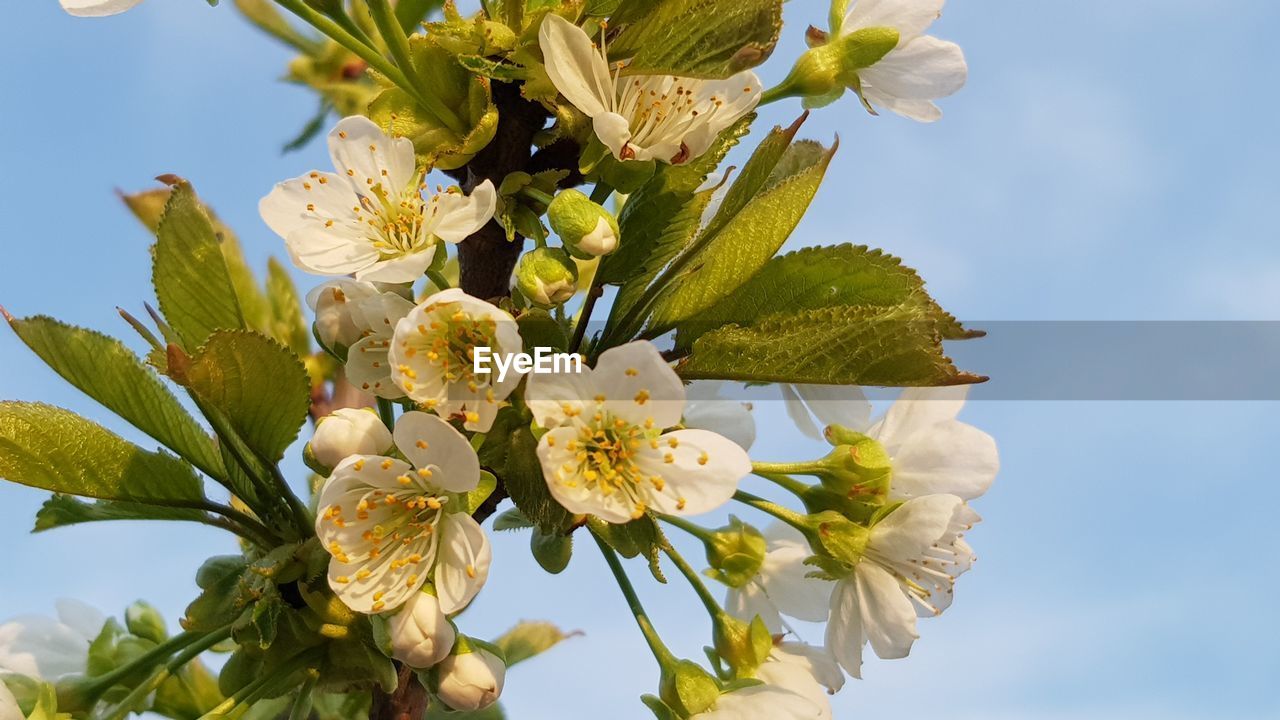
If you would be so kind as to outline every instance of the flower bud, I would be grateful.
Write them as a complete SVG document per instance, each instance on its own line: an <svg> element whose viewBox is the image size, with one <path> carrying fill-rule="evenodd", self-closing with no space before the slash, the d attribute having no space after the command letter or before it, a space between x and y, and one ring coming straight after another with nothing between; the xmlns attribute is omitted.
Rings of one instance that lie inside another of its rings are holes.
<svg viewBox="0 0 1280 720"><path fill-rule="evenodd" d="M811 28L806 38L811 47L796 62L791 72L780 86L769 92L779 97L798 97L816 98L842 92L844 87L858 85L858 71L871 67L896 47L900 39L898 31L891 27L870 27L833 38L826 34Z"/></svg>
<svg viewBox="0 0 1280 720"><path fill-rule="evenodd" d="M520 292L535 306L546 309L561 305L573 297L577 290L577 267L567 252L558 248L541 247L533 250L522 257L517 271L516 284Z"/></svg>
<svg viewBox="0 0 1280 720"><path fill-rule="evenodd" d="M143 601L137 601L127 608L125 614L126 625L129 632L136 636L158 644L168 640L168 633L165 621L161 615L154 607Z"/></svg>
<svg viewBox="0 0 1280 720"><path fill-rule="evenodd" d="M502 692L506 669L504 661L493 653L481 647L467 643L459 643L462 647L455 647L455 652L441 661L438 667L438 699L454 710L464 712L474 712L485 708L496 702Z"/></svg>
<svg viewBox="0 0 1280 720"><path fill-rule="evenodd" d="M773 646L773 638L764 622L758 615L749 623L723 613L715 619L713 630L713 643L717 654L727 662L737 677L750 677L772 652Z"/></svg>
<svg viewBox="0 0 1280 720"><path fill-rule="evenodd" d="M731 516L729 525L714 532L711 538L706 544L706 558L713 571L709 573L721 582L731 587L739 588L744 586L758 573L767 551L767 544L762 534L755 528Z"/></svg>
<svg viewBox="0 0 1280 720"><path fill-rule="evenodd" d="M683 717L689 717L708 710L716 703L720 694L720 687L713 677L705 670L697 664L687 660L680 660L672 667L664 668L660 683L660 696L663 702L673 709Z"/></svg>
<svg viewBox="0 0 1280 720"><path fill-rule="evenodd" d="M828 456L819 462L821 469L817 474L824 486L849 498L865 502L881 499L888 494L892 477L892 460L881 444L868 436L838 426L832 426L826 429L825 434L829 441L839 443Z"/></svg>
<svg viewBox="0 0 1280 720"><path fill-rule="evenodd" d="M354 303L376 294L372 285L346 280L337 280L320 285L311 291L307 298L308 303L315 313L315 336L327 349L348 348L363 337L363 329L356 322L352 315L352 308Z"/></svg>
<svg viewBox="0 0 1280 720"><path fill-rule="evenodd" d="M332 468L349 456L358 454L375 455L383 454L393 446L392 434L374 411L366 408L359 409L345 408L338 410L320 420L310 444L311 451L316 460L325 467Z"/></svg>
<svg viewBox="0 0 1280 720"><path fill-rule="evenodd" d="M575 190L566 190L559 193L548 207L548 219L552 228L560 238L566 249L576 257L583 259L611 254L619 245L620 231L616 218L604 208L593 202L582 192Z"/></svg>
<svg viewBox="0 0 1280 720"><path fill-rule="evenodd" d="M437 598L428 592L418 592L397 613L390 617L388 630L390 637L392 657L415 669L425 669L434 666L448 656L454 645L456 637L454 628L440 608Z"/></svg>

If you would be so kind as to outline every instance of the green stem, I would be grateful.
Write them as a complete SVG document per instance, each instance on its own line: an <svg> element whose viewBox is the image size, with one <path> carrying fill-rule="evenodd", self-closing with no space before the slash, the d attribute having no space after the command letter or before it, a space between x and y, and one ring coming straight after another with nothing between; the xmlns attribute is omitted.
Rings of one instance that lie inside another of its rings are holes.
<svg viewBox="0 0 1280 720"><path fill-rule="evenodd" d="M427 278L440 290L448 289L452 287L451 283L447 280L441 272L437 270L429 269L426 272Z"/></svg>
<svg viewBox="0 0 1280 720"><path fill-rule="evenodd" d="M169 639L127 664L95 677L90 678L90 683L81 691L86 697L96 700L99 695L134 673L153 666L204 636L197 632L183 632Z"/></svg>
<svg viewBox="0 0 1280 720"><path fill-rule="evenodd" d="M677 659L665 645L650 621L616 553L598 535L592 534L606 560L650 649L658 663L664 670L675 667Z"/></svg>
<svg viewBox="0 0 1280 720"><path fill-rule="evenodd" d="M598 268L596 276L587 292L583 306L579 313L575 326L574 335L569 348L569 352L577 352L585 339L586 331L598 299L603 295L603 288L599 278L600 274Z"/></svg>
<svg viewBox="0 0 1280 720"><path fill-rule="evenodd" d="M662 514L656 515L660 520L680 529L689 534L699 539L705 544L710 545L714 540L714 533L681 517Z"/></svg>
<svg viewBox="0 0 1280 720"><path fill-rule="evenodd" d="M715 597L711 593L699 575L669 543L664 543L662 548L696 592L704 606L713 619L719 618L725 612Z"/></svg>
<svg viewBox="0 0 1280 720"><path fill-rule="evenodd" d="M786 508L753 495L744 491L739 490L734 494L733 499L783 521L807 534L811 529L808 524L806 516L795 512Z"/></svg>
<svg viewBox="0 0 1280 720"><path fill-rule="evenodd" d="M314 658L313 653L303 653L281 666L277 672L258 678L242 688L217 706L204 714L202 718L216 718L225 717L230 714L240 705L256 701L283 681L308 665Z"/></svg>
<svg viewBox="0 0 1280 720"><path fill-rule="evenodd" d="M137 686L113 708L103 715L103 720L122 720L129 715L137 704L158 688L174 673L204 652L231 636L231 626L227 627L204 636L200 641L181 652L145 681Z"/></svg>
<svg viewBox="0 0 1280 720"><path fill-rule="evenodd" d="M311 674L303 685L295 699L287 720L307 720L310 716L313 705L313 693L319 678L318 674Z"/></svg>
<svg viewBox="0 0 1280 720"><path fill-rule="evenodd" d="M784 82L767 90L763 93L757 106L764 106L783 99L793 97L795 94L790 87L790 83Z"/></svg>
<svg viewBox="0 0 1280 720"><path fill-rule="evenodd" d="M414 64L408 38L388 0L368 0L371 15L380 35L389 48L392 58L402 71L406 74L406 78L415 79L419 76ZM445 104L429 93L421 92L421 101L425 108L460 136L466 136L466 129L455 113Z"/></svg>
<svg viewBox="0 0 1280 720"><path fill-rule="evenodd" d="M757 467L754 471L756 475L772 482L795 495L803 499L812 488L808 485L791 477L790 475L763 471Z"/></svg>
<svg viewBox="0 0 1280 720"><path fill-rule="evenodd" d="M537 203L544 205L549 205L555 200L552 195L530 186L526 186L519 191L519 194Z"/></svg>
<svg viewBox="0 0 1280 720"><path fill-rule="evenodd" d="M379 397L376 402L379 416L389 431L394 431L395 424L394 407L392 401Z"/></svg>
<svg viewBox="0 0 1280 720"><path fill-rule="evenodd" d="M607 183L599 182L594 187L590 196L591 201L602 206L607 202L614 192L614 188Z"/></svg>
<svg viewBox="0 0 1280 720"><path fill-rule="evenodd" d="M776 475L791 475L795 474L808 475L814 475L819 468L818 464L813 462L795 463L779 463L753 462L753 473L761 475L769 474Z"/></svg>

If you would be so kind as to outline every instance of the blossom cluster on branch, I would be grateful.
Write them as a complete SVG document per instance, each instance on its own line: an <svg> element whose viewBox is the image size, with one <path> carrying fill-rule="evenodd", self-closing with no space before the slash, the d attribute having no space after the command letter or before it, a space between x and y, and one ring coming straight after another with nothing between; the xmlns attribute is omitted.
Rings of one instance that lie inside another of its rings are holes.
<svg viewBox="0 0 1280 720"><path fill-rule="evenodd" d="M5 318L21 340L70 383L163 446L150 452L69 411L36 402L0 402L0 478L54 493L36 517L37 530L103 520L187 521L213 526L237 535L239 553L211 558L195 574L200 591L173 632L150 605L131 605L121 621L68 602L57 619L19 619L0 626L0 720L106 719L147 712L173 718L499 718L507 670L569 637L550 622L521 622L497 639L468 634L468 609L490 578L493 531L528 531L532 560L554 576L589 544L609 570L656 663L656 682L642 700L659 720L830 719L830 696L861 675L866 646L882 659L906 658L919 634L918 619L942 614L975 556L963 536L980 520L970 503L987 492L999 468L994 440L957 419L975 375L956 368L943 344L982 336L942 309L915 272L884 251L847 244L780 253L812 201L838 147L796 138L808 115L765 133L739 170L721 167L766 105L797 97L807 109L826 108L851 91L864 107L927 122L941 117L935 101L961 88L968 72L959 47L926 34L943 0L833 0L828 29L808 28L806 50L780 84L767 88L753 69L768 60L782 32L782 0L485 0L473 15L436 0L235 0L247 19L298 51L288 78L316 91L321 111L292 145L303 145L339 116L326 138L332 167L308 171L267 191L258 209L298 270L325 278L303 296L282 264L272 261L264 284L245 262L238 239L177 175L124 201L157 238L152 255L156 307L121 317L148 348L141 358L118 340L42 316ZM676 655L649 618L623 561L640 558L662 584L672 570L692 588L711 624L706 664ZM757 413L726 392L758 384L778 385L797 430L831 446L824 457L769 463L753 457ZM72 15L114 15L138 0L60 0ZM305 493L281 466L307 423ZM861 385L906 388L877 420ZM667 538L673 530L702 544L707 568L700 572ZM698 518L734 504L754 519L707 527ZM822 642L806 643L794 621L826 624ZM781 501L742 490L750 475L766 480ZM227 653L216 674L200 662L204 653ZM590 708L565 707L565 717L594 717ZM521 362L547 351L556 363Z"/></svg>

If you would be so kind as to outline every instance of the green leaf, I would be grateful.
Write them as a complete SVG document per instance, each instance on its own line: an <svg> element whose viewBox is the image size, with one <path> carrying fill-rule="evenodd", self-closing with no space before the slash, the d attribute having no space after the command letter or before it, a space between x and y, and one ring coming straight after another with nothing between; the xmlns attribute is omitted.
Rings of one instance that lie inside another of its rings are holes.
<svg viewBox="0 0 1280 720"><path fill-rule="evenodd" d="M614 14L610 24L625 25L618 37L609 43L611 60L631 59L626 74L653 74L703 78L726 78L737 72L759 65L771 54L778 40L782 25L782 0L626 0Z"/></svg>
<svg viewBox="0 0 1280 720"><path fill-rule="evenodd" d="M252 331L221 331L212 335L180 371L177 379L209 406L225 415L242 439L267 462L278 463L306 420L310 404L310 380L305 368L296 356L274 340Z"/></svg>
<svg viewBox="0 0 1280 720"><path fill-rule="evenodd" d="M720 223L716 219L695 243L683 265L686 269L675 278L653 310L650 333L659 333L710 308L753 276L769 261L792 233L809 206L822 180L835 147L828 151L806 141L792 146L777 165L779 173L771 173L760 192L739 211Z"/></svg>
<svg viewBox="0 0 1280 720"><path fill-rule="evenodd" d="M523 621L493 641L502 652L508 668L547 651L561 642L575 635L577 633L565 633L553 624L546 622Z"/></svg>
<svg viewBox="0 0 1280 720"><path fill-rule="evenodd" d="M513 408L504 408L499 414L479 451L481 464L495 473L500 479L515 505L532 524L548 533L559 532L568 526L572 516L550 494L536 451L538 443L531 431L529 418Z"/></svg>
<svg viewBox="0 0 1280 720"><path fill-rule="evenodd" d="M462 496L462 511L469 515L475 513L496 488L497 484L496 478L491 472L481 470L480 480L476 488Z"/></svg>
<svg viewBox="0 0 1280 720"><path fill-rule="evenodd" d="M663 546L667 541L656 520L650 514L625 524L610 524L591 516L588 520L588 525L591 531L624 557L633 558L643 555L647 558L651 572L656 580L665 584L666 579L660 568L660 560Z"/></svg>
<svg viewBox="0 0 1280 720"><path fill-rule="evenodd" d="M677 372L685 379L722 379L749 382L769 382L882 386L933 386L967 384L985 381L982 377L959 371L942 350L942 323L917 307L898 306L889 308L873 307L836 307L777 313L754 323L751 327L729 325L705 334L693 344L692 354L677 366Z"/></svg>
<svg viewBox="0 0 1280 720"><path fill-rule="evenodd" d="M274 258L270 258L268 266L267 295L270 306L270 325L268 334L287 346L292 352L301 357L308 355L311 350L311 325L304 316L303 305L293 281L285 267Z"/></svg>
<svg viewBox="0 0 1280 720"><path fill-rule="evenodd" d="M968 331L929 296L922 278L898 258L867 247L846 244L838 246L809 248L773 258L753 277L730 295L696 317L678 324L676 347L685 349L704 333L728 324L747 327L757 320L776 313L846 306L889 307L904 306L919 309L925 315L937 320L944 339L964 339L981 334Z"/></svg>
<svg viewBox="0 0 1280 720"><path fill-rule="evenodd" d="M157 230L157 242L154 249L153 282L162 313L187 348L195 348L216 330L244 328L245 324L232 280L213 224L189 184L181 180L176 180Z"/></svg>
<svg viewBox="0 0 1280 720"><path fill-rule="evenodd" d="M647 183L629 197L619 216L620 235L624 239L617 251L601 260L599 282L623 286L611 309L611 318L621 318L635 303L652 280L695 236L713 192L698 190L727 154L747 133L756 116L752 113L719 135L713 146L700 157L685 165L663 165Z"/></svg>
<svg viewBox="0 0 1280 720"><path fill-rule="evenodd" d="M119 341L94 331L73 327L43 316L10 320L10 325L22 341L63 378L137 428L213 477L223 477L224 471L217 450L211 439L152 371Z"/></svg>
<svg viewBox="0 0 1280 720"><path fill-rule="evenodd" d="M200 481L189 464L169 455L144 451L94 423L63 409L39 403L1 402L0 407L0 477L27 486L78 496L173 507L199 507L205 500Z"/></svg>
<svg viewBox="0 0 1280 720"><path fill-rule="evenodd" d="M53 494L38 511L33 532L40 532L71 525L101 521L136 520L194 521L199 522L208 517L203 511L185 508L163 507L124 502L108 501L85 502L67 495Z"/></svg>
<svg viewBox="0 0 1280 720"><path fill-rule="evenodd" d="M558 532L554 533L545 533L534 527L530 540L532 553L539 566L550 574L558 574L564 571L572 557L573 541L572 535L565 535Z"/></svg>
<svg viewBox="0 0 1280 720"><path fill-rule="evenodd" d="M518 508L511 508L497 516L494 520L493 527L493 531L513 531L534 528L533 524L528 520Z"/></svg>

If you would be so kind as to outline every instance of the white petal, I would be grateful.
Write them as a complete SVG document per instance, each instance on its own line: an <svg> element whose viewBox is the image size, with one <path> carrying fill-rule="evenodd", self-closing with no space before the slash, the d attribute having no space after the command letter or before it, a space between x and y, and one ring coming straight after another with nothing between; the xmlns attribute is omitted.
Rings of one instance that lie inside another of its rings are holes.
<svg viewBox="0 0 1280 720"><path fill-rule="evenodd" d="M24 720L24 717L18 705L17 701L5 683L0 682L0 720Z"/></svg>
<svg viewBox="0 0 1280 720"><path fill-rule="evenodd" d="M55 601L55 608L60 622L88 641L96 639L105 625L106 618L98 609L79 600L68 598L62 598Z"/></svg>
<svg viewBox="0 0 1280 720"><path fill-rule="evenodd" d="M389 340L373 336L367 336L358 341L349 348L345 368L348 381L365 392L387 399L396 399L404 397L404 393L391 380L388 353Z"/></svg>
<svg viewBox="0 0 1280 720"><path fill-rule="evenodd" d="M945 0L855 0L854 5L849 10L841 27L841 33L848 34L860 29L875 27L892 27L898 30L901 44L921 34L940 16Z"/></svg>
<svg viewBox="0 0 1280 720"><path fill-rule="evenodd" d="M796 665L779 662L765 662L757 670L756 677L769 685L790 691L806 699L818 710L817 714L800 716L828 720L832 719L832 710L826 689L804 668Z"/></svg>
<svg viewBox="0 0 1280 720"><path fill-rule="evenodd" d="M761 581L771 601L786 615L809 622L822 622L828 619L830 596L833 590L831 582L805 576L816 569L803 562L812 555L806 542L798 544L788 543L771 544L762 564L760 572Z"/></svg>
<svg viewBox="0 0 1280 720"><path fill-rule="evenodd" d="M436 247L430 244L421 250L407 254L403 254L387 260L382 260L354 273L359 281L399 284L414 282L423 276L434 258Z"/></svg>
<svg viewBox="0 0 1280 720"><path fill-rule="evenodd" d="M581 415L597 393L596 386L593 380L593 370L584 364L580 372L536 373L529 376L525 392L525 399L536 423L543 428L554 428L566 423L571 416Z"/></svg>
<svg viewBox="0 0 1280 720"><path fill-rule="evenodd" d="M984 494L990 487L999 469L998 453L994 439L984 432L964 423L954 421L936 425L927 432L898 448L891 454L893 471L891 494L896 500L936 494L952 494L969 501Z"/></svg>
<svg viewBox="0 0 1280 720"><path fill-rule="evenodd" d="M118 14L126 11L138 4L142 0L60 0L63 9L72 15L82 17L98 17Z"/></svg>
<svg viewBox="0 0 1280 720"><path fill-rule="evenodd" d="M833 425L837 425L860 432L869 425L872 409L871 405L862 389L858 386L838 385L802 385L794 385L796 392L823 428Z"/></svg>
<svg viewBox="0 0 1280 720"><path fill-rule="evenodd" d="M791 385L779 385L785 403L785 407L789 417L803 435L814 440L823 440L822 430L816 426L806 405Z"/></svg>
<svg viewBox="0 0 1280 720"><path fill-rule="evenodd" d="M720 101L704 122L695 124L692 130L683 137L682 141L688 150L689 159L700 157L724 130L755 109L762 95L763 87L757 75L750 71L743 71L727 79L706 82L701 86L699 95L706 97L715 97Z"/></svg>
<svg viewBox="0 0 1280 720"><path fill-rule="evenodd" d="M750 450L756 438L756 424L749 404L734 400L722 399L707 399L688 403L685 408L683 422L685 426L689 428L709 430L725 436L746 450Z"/></svg>
<svg viewBox="0 0 1280 720"><path fill-rule="evenodd" d="M469 492L477 486L480 478L480 467L478 458L467 439L448 423L436 416L421 412L407 412L397 420L394 432L396 446L415 467L421 469L430 469L432 473L429 483L445 491L459 493Z"/></svg>
<svg viewBox="0 0 1280 720"><path fill-rule="evenodd" d="M821 709L803 696L781 687L770 685L753 685L721 695L711 710L691 716L690 720L815 720L821 717Z"/></svg>
<svg viewBox="0 0 1280 720"><path fill-rule="evenodd" d="M379 254L365 238L337 232L327 232L323 228L305 227L291 233L286 239L286 247L294 264L300 269L316 274L334 276L358 273L378 262Z"/></svg>
<svg viewBox="0 0 1280 720"><path fill-rule="evenodd" d="M881 95L905 101L929 101L951 95L963 87L967 79L967 65L961 48L956 44L929 36L921 36L891 52L876 64L858 73L861 81Z"/></svg>
<svg viewBox="0 0 1280 720"><path fill-rule="evenodd" d="M615 158L622 159L624 149L629 145L632 135L628 119L616 113L610 112L604 112L593 117L593 129L596 135L605 146L609 148ZM651 153L646 149L631 147L635 155L631 159L641 161L651 159ZM669 152L663 159L669 158L672 154Z"/></svg>
<svg viewBox="0 0 1280 720"><path fill-rule="evenodd" d="M806 670L812 678L833 693L840 691L845 683L845 676L835 658L827 648L800 642L783 642L776 646L769 657L772 661L794 665Z"/></svg>
<svg viewBox="0 0 1280 720"><path fill-rule="evenodd" d="M279 183L259 203L259 213L266 224L284 239L296 231L306 228L326 230L336 228L349 234L353 231L362 229L355 225L353 208L359 204L359 198L351 189L346 179L333 173L313 173ZM334 221L332 227L325 224L330 221Z"/></svg>
<svg viewBox="0 0 1280 720"><path fill-rule="evenodd" d="M909 500L872 527L868 544L877 554L894 561L906 561L916 559L947 533L956 514L963 505L963 501L957 497L949 495L931 495Z"/></svg>
<svg viewBox="0 0 1280 720"><path fill-rule="evenodd" d="M497 201L497 194L492 181L486 180L473 190L470 196L452 192L442 193L436 196L428 206L427 212L434 214L430 228L434 235L449 243L460 243L488 223L495 213Z"/></svg>
<svg viewBox="0 0 1280 720"><path fill-rule="evenodd" d="M452 614L465 608L481 589L487 579L492 559L491 547L482 528L471 516L464 513L447 513L441 520L439 531L443 533L435 573L435 582L441 609L447 614Z"/></svg>
<svg viewBox="0 0 1280 720"><path fill-rule="evenodd" d="M863 631L861 605L854 579L850 577L836 583L831 597L830 616L825 638L826 647L850 676L854 678L861 678L862 653L866 638Z"/></svg>
<svg viewBox="0 0 1280 720"><path fill-rule="evenodd" d="M365 116L350 116L341 120L329 134L328 145L333 164L357 192L366 193L368 188L379 185L393 198L397 198L409 188L417 185L416 158L412 142L407 138L390 138L373 122Z"/></svg>
<svg viewBox="0 0 1280 720"><path fill-rule="evenodd" d="M752 472L751 460L739 445L718 434L702 430L686 429L665 434L658 439L659 449L643 447L636 457L637 466L646 477L659 476L665 481L661 492L650 485L648 499L654 508L669 514L692 515L704 513L719 507L732 497L742 479Z"/></svg>
<svg viewBox="0 0 1280 720"><path fill-rule="evenodd" d="M880 93L873 88L864 88L863 94L866 100L874 106L888 110L908 119L923 123L931 123L936 122L942 118L943 114L940 108L930 100L904 100Z"/></svg>
<svg viewBox="0 0 1280 720"><path fill-rule="evenodd" d="M881 659L899 659L907 656L915 639L919 637L916 628L916 614L914 606L901 589L896 579L887 571L874 563L864 561L855 568L854 577L861 606L863 631L875 652Z"/></svg>
<svg viewBox="0 0 1280 720"><path fill-rule="evenodd" d="M683 383L655 346L647 341L637 341L607 350L600 355L594 373L594 383L607 398L606 409L612 414L636 425L643 425L652 418L654 428L665 429L679 424L685 406L685 391Z"/></svg>
<svg viewBox="0 0 1280 720"><path fill-rule="evenodd" d="M545 66L554 85L574 106L590 117L596 117L613 107L614 89L607 64L602 54L582 29L555 14L546 14L539 31L539 43L545 57Z"/></svg>
<svg viewBox="0 0 1280 720"><path fill-rule="evenodd" d="M754 580L740 588L729 588L726 597L724 609L733 616L748 622L759 616L772 634L779 634L785 630L778 608L772 602L758 581Z"/></svg>

